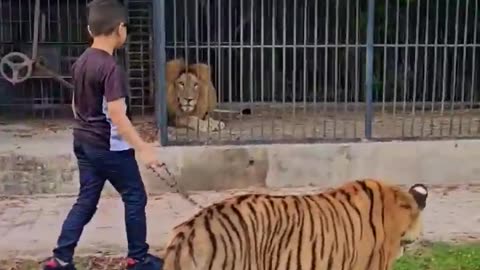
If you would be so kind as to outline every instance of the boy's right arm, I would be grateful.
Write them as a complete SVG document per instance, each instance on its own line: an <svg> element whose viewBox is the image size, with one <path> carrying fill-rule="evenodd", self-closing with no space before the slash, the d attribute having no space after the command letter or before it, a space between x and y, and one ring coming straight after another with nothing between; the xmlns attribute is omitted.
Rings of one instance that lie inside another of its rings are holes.
<svg viewBox="0 0 480 270"><path fill-rule="evenodd" d="M129 119L126 114L127 108L125 97L127 96L126 82L125 80L123 71L116 66L112 66L106 75L104 87L105 91L104 95L107 103L107 107L108 115L112 122L118 129L120 136L128 142L139 154L139 156L143 163L148 166L154 166L160 164L156 156L155 150L152 144L148 144L141 138Z"/></svg>
<svg viewBox="0 0 480 270"><path fill-rule="evenodd" d="M125 98L121 98L107 103L108 114L114 125L117 126L119 133L134 149L139 150L143 149L143 148L147 147L147 143L143 141L134 127L131 122L126 115L126 105Z"/></svg>
<svg viewBox="0 0 480 270"><path fill-rule="evenodd" d="M160 166L160 162L157 158L157 155L155 149L152 144L146 143L140 136L131 122L128 118L126 114L126 107L125 98L120 98L113 101L107 102L108 112L109 116L112 122L118 129L119 134L139 153L139 157L145 165L149 167Z"/></svg>

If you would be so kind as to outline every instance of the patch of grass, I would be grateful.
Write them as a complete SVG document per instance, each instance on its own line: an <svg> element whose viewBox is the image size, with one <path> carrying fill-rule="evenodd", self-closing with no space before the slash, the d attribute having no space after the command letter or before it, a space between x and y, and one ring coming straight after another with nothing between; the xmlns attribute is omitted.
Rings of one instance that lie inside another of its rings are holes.
<svg viewBox="0 0 480 270"><path fill-rule="evenodd" d="M422 246L406 253L403 257L396 262L393 270L480 270L480 243L468 244L460 244L456 245L443 243L435 243ZM84 257L80 258L76 258L77 270L99 270L103 269L116 270L125 269L124 260L120 258L108 257ZM0 270L35 270L40 269L41 264L37 261L29 260L12 260L8 261L0 261Z"/></svg>
<svg viewBox="0 0 480 270"><path fill-rule="evenodd" d="M464 244L459 244L435 243L427 246L423 246L413 251L407 253L395 263L394 270L480 270L480 243Z"/></svg>

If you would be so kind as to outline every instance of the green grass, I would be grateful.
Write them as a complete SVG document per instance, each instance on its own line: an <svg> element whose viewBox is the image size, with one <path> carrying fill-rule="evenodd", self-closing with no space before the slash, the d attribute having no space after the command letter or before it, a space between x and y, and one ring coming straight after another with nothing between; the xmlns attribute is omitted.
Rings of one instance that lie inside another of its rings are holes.
<svg viewBox="0 0 480 270"><path fill-rule="evenodd" d="M431 244L419 248L406 254L396 262L394 270L473 270L480 270L480 243L464 244L455 245L443 243L437 243Z"/></svg>
<svg viewBox="0 0 480 270"><path fill-rule="evenodd" d="M432 244L427 244L408 252L400 259L395 264L394 270L480 270L480 243L470 244L462 244L454 245L443 243L436 243ZM108 269L113 270L120 269L124 269L123 261L118 258L96 257L91 257L87 258L76 258L77 270L93 270ZM39 269L39 263L34 261L23 260L21 261L0 261L0 269L19 270L33 270Z"/></svg>

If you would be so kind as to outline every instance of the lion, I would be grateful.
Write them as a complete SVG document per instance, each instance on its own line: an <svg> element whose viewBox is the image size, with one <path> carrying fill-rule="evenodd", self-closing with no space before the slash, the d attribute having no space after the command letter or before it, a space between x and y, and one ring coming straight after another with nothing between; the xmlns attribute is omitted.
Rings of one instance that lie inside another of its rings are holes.
<svg viewBox="0 0 480 270"><path fill-rule="evenodd" d="M187 66L184 59L173 59L166 63L167 106L168 124L177 127L185 127L203 132L219 131L225 128L225 123L214 119L210 116L217 106L217 100L216 91L211 80L211 70L208 65L200 63L194 64Z"/></svg>

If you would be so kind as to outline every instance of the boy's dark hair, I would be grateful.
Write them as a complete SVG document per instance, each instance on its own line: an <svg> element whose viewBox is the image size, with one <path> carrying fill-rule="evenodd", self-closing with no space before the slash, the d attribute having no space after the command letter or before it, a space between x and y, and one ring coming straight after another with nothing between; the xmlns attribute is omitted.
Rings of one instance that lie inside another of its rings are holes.
<svg viewBox="0 0 480 270"><path fill-rule="evenodd" d="M113 33L118 26L122 23L127 23L127 12L124 6L117 0L94 0L87 5L87 21L91 35L95 36L104 35L109 35Z"/></svg>

